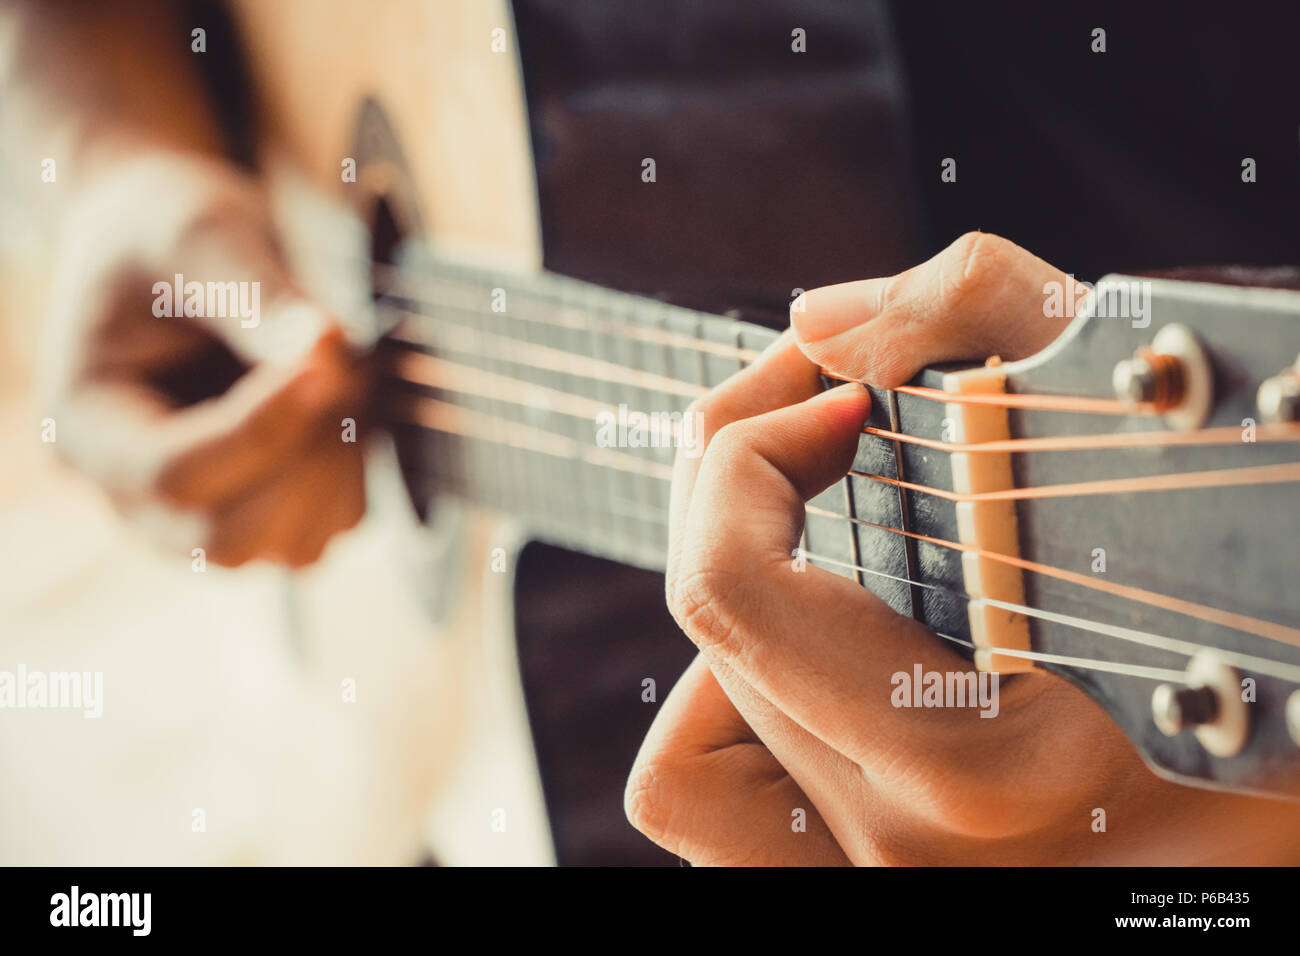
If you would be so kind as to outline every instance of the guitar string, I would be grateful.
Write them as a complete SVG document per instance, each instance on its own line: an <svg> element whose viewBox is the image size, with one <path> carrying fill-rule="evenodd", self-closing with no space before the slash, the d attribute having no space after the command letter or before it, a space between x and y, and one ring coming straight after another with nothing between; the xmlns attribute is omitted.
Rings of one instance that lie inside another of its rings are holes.
<svg viewBox="0 0 1300 956"><path fill-rule="evenodd" d="M897 441L951 453L1013 453L1038 451L1091 450L1137 447L1245 444L1237 426L1181 432L1174 431L1100 434L1080 436L1057 436L964 443L946 442L865 425L862 432L889 441ZM422 352L410 351L399 358L400 379L418 384L492 397L496 394L486 385L517 394L523 389L529 398L543 398L548 405L578 417L592 417L601 412L617 413L617 407L510 376L495 373ZM1300 423L1256 426L1254 438L1256 443L1300 442ZM676 423L654 417L649 419L652 428L668 427L676 434ZM476 356L484 357L482 351L475 351Z"/></svg>
<svg viewBox="0 0 1300 956"><path fill-rule="evenodd" d="M473 415L489 422L502 421L513 435L527 435L532 440L521 442L525 447L550 453L563 458L579 458L594 464L607 463L622 470L644 472L648 469L654 477L666 480L671 479L672 467L659 463L644 463L642 459L609 449L592 448L563 436L499 419L484 413L473 413ZM1236 483L1260 476L1262 471L1252 469L1238 469L1248 475L1211 475L1207 477L1202 473L1185 476L1167 476L1163 478L1166 485L1182 482L1202 487ZM1242 620L1238 624L1227 625L1291 643L1295 642L1295 635L1300 633L1292 630L1266 632L1262 629L1270 626L1266 623ZM444 402L429 407L441 412L443 420L458 413L458 407ZM484 429L471 426L447 427L471 438ZM544 436L553 445L549 449L537 446L538 435ZM1273 466L1260 466L1267 470L1261 474L1271 479L1277 476ZM1150 490L1160 487L1158 483L1132 486ZM1289 470L1294 466L1284 465L1288 472L1282 477L1286 480L1294 480ZM863 477L881 481L880 476L874 476L857 473ZM438 428L438 420L425 423ZM1031 489L1022 489L1021 494L1032 493ZM925 486L917 485L916 490L926 490ZM1277 637L1285 632L1290 637ZM510 443L521 444L517 438ZM1193 614L1202 618L1205 614ZM1150 598L1145 603L1154 603Z"/></svg>
<svg viewBox="0 0 1300 956"><path fill-rule="evenodd" d="M969 552L1031 572L1060 579L1084 587L1283 643L1300 647L1300 630L1141 589L1088 577L1049 565L968 545L834 513L809 504L805 506L808 514L902 535L952 550ZM583 453L580 458L592 464L633 471L662 480L671 480L672 467L658 463L650 463L614 449L593 448L556 434L504 419L495 419L509 437L483 439L483 427L473 424L495 416L432 399L417 398L400 401L399 408L415 417L416 424L476 439L509 443L521 448L573 460L575 451ZM647 464L656 465L652 470L643 468Z"/></svg>
<svg viewBox="0 0 1300 956"><path fill-rule="evenodd" d="M502 358L527 367L643 388L693 400L709 392L708 387L646 372L605 360L576 355L559 348L521 341L465 326L444 327L439 330L434 347L445 348L485 358ZM390 332L390 337L413 345L425 346L424 340L406 336L400 327ZM479 343L484 349L491 348L490 354L475 347ZM509 356L523 356L522 360Z"/></svg>
<svg viewBox="0 0 1300 956"><path fill-rule="evenodd" d="M1259 443L1300 442L1300 424L1257 426L1252 442L1242 442L1242 431L1234 426L1185 432L1174 431L1058 436L970 443L950 443L868 426L862 428L865 434L950 452L973 453L1086 450L1157 446L1221 445ZM614 363L573 355L562 350L479 332L463 327L454 343L439 343L454 350L486 358L486 350L466 347L470 338L483 342L484 335L493 340L497 351L518 354L522 351L531 352L534 362L514 360L515 364L674 394L691 399L707 393L707 387L644 372ZM962 396L929 389L934 400L989 399L997 396ZM949 496L953 493L914 484L911 489ZM393 337L413 345L424 345L421 340L402 336L399 331ZM1036 493L1015 494L1008 492L1004 498L1044 496ZM893 391L917 394L915 389L901 387ZM551 390L551 396L561 401L559 390ZM419 384L437 385L427 380L417 380ZM1003 396L1010 399L1032 398L1022 396ZM497 382L505 382L507 377L498 375ZM1141 488L1117 489L1116 493ZM1041 396L1053 400L1059 396Z"/></svg>
<svg viewBox="0 0 1300 956"><path fill-rule="evenodd" d="M511 317L583 331L600 331L655 343L700 350L746 362L752 362L760 352L666 330L608 322L583 311L578 305L565 303L552 305L545 294L532 289L523 289L524 295L562 311L549 317L539 317L515 310ZM893 388L896 392L948 403L1128 416L1160 414L1153 403L1132 403L1111 399L1039 394L1012 394L984 395L951 393L931 388L904 385ZM415 281L434 286L451 286L464 292L474 303L456 306L470 312L481 311L482 285L475 280L425 274L414 279L398 267L374 262L376 271L393 273L398 281L388 283L389 295L393 287L405 287ZM540 272L543 280L561 283L576 281ZM841 381L854 381L824 370L823 374ZM653 306L678 309L682 308L648 300ZM418 304L435 304L428 300L408 299ZM692 383L676 382L677 387L689 387ZM1166 444L1192 444L1169 440Z"/></svg>
<svg viewBox="0 0 1300 956"><path fill-rule="evenodd" d="M957 404L976 404L1008 408L1032 409L1107 415L1154 416L1159 414L1152 403L1130 404L1119 400L1029 393L988 395L968 395L910 386L897 386L894 391L926 398L940 399ZM538 357L536 361L519 363L582 376L609 379L611 372L607 370L584 372L557 362L557 355L571 359L576 366L590 369L614 365L549 347L485 333L487 337L518 353L535 353ZM708 392L708 387L657 375L658 384L649 388L694 399ZM429 319L432 315L414 309L395 306L390 301L389 306L410 317ZM736 349L729 355L741 361L751 361L759 353ZM413 345L426 345L423 340L403 336L399 327L389 334ZM642 328L613 324L613 333L626 335L626 328ZM436 307L435 303L416 300L403 300L419 306ZM852 381L823 370L823 374L843 382ZM686 337L700 346L714 343ZM569 327L592 331L587 324ZM449 330L444 326L438 333L443 336ZM511 312L507 317L520 318L519 314ZM457 326L468 332L469 326ZM575 305L573 311L580 314Z"/></svg>
<svg viewBox="0 0 1300 956"><path fill-rule="evenodd" d="M1002 408L1074 412L1092 414L1129 416L1138 415L1154 416L1159 414L1152 403L1133 404L1115 399L1108 399L1028 393L970 394L951 393L927 387L902 385L894 388L895 392L947 403L990 406ZM855 381L835 376L827 376L842 381Z"/></svg>
<svg viewBox="0 0 1300 956"><path fill-rule="evenodd" d="M1300 648L1300 630L1284 625L1203 605L1140 588L1119 584L1018 557L981 548L977 546L925 535L830 512L813 505L806 505L807 512L871 528L901 535L938 546L972 554L1035 573L1176 613Z"/></svg>
<svg viewBox="0 0 1300 956"><path fill-rule="evenodd" d="M986 492L956 492L935 487L852 470L848 474L860 478L957 502L984 502L1132 493L1160 490L1181 490L1269 484L1300 481L1300 461L1277 464L1191 472L1178 472L1162 475L1098 480L1094 481L1022 487Z"/></svg>
<svg viewBox="0 0 1300 956"><path fill-rule="evenodd" d="M903 387L899 391L937 400L970 399L977 404L994 404L1008 407L1012 404L1003 399L1016 399L1015 404L1025 407L1024 400L1033 403L1033 407L1051 408L1076 411L1083 410L1112 413L1120 409L1120 404L1101 400L1090 400L1082 403L1073 399L1055 396L956 396L939 390ZM1187 476L1174 476L1145 483L1148 490L1160 487L1159 481L1183 482L1185 487L1199 487L1214 486L1218 483L1251 484L1266 480L1293 480L1288 465L1282 465L1281 469L1287 469L1286 475L1279 475L1277 467L1261 466L1260 470L1241 469L1223 471L1219 473L1193 473ZM625 377L630 372L633 379L643 387L654 388L668 385L667 391L686 391L698 394L704 388L689 383L679 382L660 376L646 376L642 373L597 360L594 364L587 364L586 371L597 371L596 377L608 378L621 369ZM560 350L545 349L544 353L548 359L547 366L556 371L572 373L574 356ZM620 460L632 456L613 456L608 462L619 467L640 470L629 461ZM591 322L583 320L581 313L574 309L575 318L571 326L591 331ZM1103 484L1101 488L1132 490L1143 485ZM581 457L596 464L605 455L587 451ZM489 336L500 343L510 346L516 344L511 340L504 340L498 336ZM670 341L681 345L683 338L675 335ZM1123 413L1131 413L1135 410L1127 405L1122 405ZM943 491L914 485L915 490ZM1118 482L1134 482L1142 479L1119 479ZM1036 494L1046 496L1050 491L1038 490ZM1074 488L1076 493L1087 486L1081 485ZM881 476L861 475L866 478L877 479ZM477 338L482 342L483 334L480 330ZM1030 490L1021 490L1021 494L1027 491L1032 495L1036 493ZM665 477L661 472L657 477Z"/></svg>
<svg viewBox="0 0 1300 956"><path fill-rule="evenodd" d="M854 470L849 475L957 502L974 502L1015 500L1266 484L1300 480L1300 462L1269 465L1025 487L986 492L959 492ZM408 353L399 358L398 367L404 381L537 407L552 410L592 420L599 414L618 414L616 406L468 366L423 353ZM653 440L662 441L661 431L667 431L670 437L677 435L677 423L647 416L646 421Z"/></svg>
<svg viewBox="0 0 1300 956"><path fill-rule="evenodd" d="M862 432L891 441L898 440L950 452L1000 452L1086 450L1154 445L1175 445L1250 444L1241 440L1241 431L1235 427L1187 432L1148 432L1001 440L975 443L950 443L921 438L865 425ZM540 359L532 363L513 361L519 365L653 390L662 390L663 383L674 382L673 392L695 399L710 389L596 359L575 357L561 349L528 344L527 349ZM503 376L422 352L408 352L401 358L408 368L431 367L434 362L447 371L454 366L485 376L502 385L512 381L536 394L546 394L558 404L574 404L563 397L588 401L577 396L508 376ZM482 358L502 358L501 352L519 354L522 344L504 337L464 329L453 341L438 343L454 351ZM1258 443L1300 441L1300 423L1274 426L1257 426L1255 438ZM482 348L467 347L470 339L482 340L484 336L491 338L498 348L490 353L485 342ZM409 379L416 384L439 388L441 384L425 374ZM593 411L618 411L614 406L586 406ZM412 344L424 344L415 340L397 336L398 340ZM924 486L916 486L916 490L931 490ZM464 385L468 380L462 376L459 380Z"/></svg>
<svg viewBox="0 0 1300 956"><path fill-rule="evenodd" d="M1099 435L1056 438L1010 440L967 444L934 442L914 436L866 427L863 432L949 451L994 451L1066 450L1163 444L1175 445L1235 443L1240 433L1238 429L1200 430L1201 434L1164 432L1122 435ZM938 390L903 385L894 391L954 404L978 404L1009 408L1020 408L1120 415L1155 414L1154 406L1137 406L1112 400L1043 395L1010 395L994 396L956 395ZM549 324L563 324L567 327L587 331L603 331L658 344L690 348L748 363L758 356L756 351L651 328L618 325L591 318L573 306L564 306L565 312L574 314L574 318L565 324L552 319ZM1161 680L1186 681L1182 672L1148 668L1006 648L989 648L995 653L1070 666L1133 674ZM1062 622L1096 628L1110 627L1012 603L988 601L1013 611L1058 619ZM582 458L594 464L607 464L641 471L642 460L629 456L583 453ZM1271 441L1295 440L1298 429L1269 429L1265 426L1257 429L1256 440ZM691 384L660 378L669 393L681 394L680 389L695 389ZM1245 655L1251 663L1246 666L1277 665L1300 674L1300 668ZM905 583L919 585L970 598L950 589L908 579L894 578ZM940 638L970 648L975 648L974 643L935 631ZM443 403L446 409L461 415L468 410ZM936 544L953 546L957 543L917 536ZM565 393L547 389L549 399L554 400ZM463 281L461 285L477 290L481 288L478 283ZM823 556L811 556L815 560L841 564ZM901 531L886 526L872 525L883 530L894 532ZM445 283L442 279L425 276L426 281ZM828 517L850 520L832 513L823 513ZM856 570L884 574L853 565ZM545 301L543 296L532 292L533 298ZM497 418L498 423L510 426L514 424ZM483 437L475 432L466 432L469 437ZM1144 633L1124 629L1131 636ZM642 379L642 387L655 380ZM1010 557L988 553L989 557ZM931 490L916 486L915 490ZM557 371L572 371L566 367ZM572 441L570 447L579 445Z"/></svg>
<svg viewBox="0 0 1300 956"><path fill-rule="evenodd" d="M899 442L951 453L1020 453L1044 451L1094 450L1141 447L1251 444L1242 438L1243 428L1236 426L1197 429L1193 431L1159 431L1104 433L1078 436L1052 436L959 443L926 438L865 425L862 432L893 442ZM1270 443L1300 440L1300 422L1274 425L1255 425L1254 443Z"/></svg>
<svg viewBox="0 0 1300 956"><path fill-rule="evenodd" d="M1207 648L1205 645L1129 628L992 598L983 598L986 604L1016 613L1151 647L1189 657ZM1253 655L1215 648L1216 652L1229 663L1292 682L1300 683L1300 666ZM931 583L910 581L906 578L810 552L803 551L809 559L894 580L902 583L913 584L969 602L977 600L965 592ZM986 648L1000 653L1003 648Z"/></svg>
<svg viewBox="0 0 1300 956"><path fill-rule="evenodd" d="M1132 629L1118 627L1015 603L985 599L989 604L1040 619L1044 619L1111 637L1124 639L1188 656L1207 647ZM1069 658L1037 652L1023 652L1005 648L988 648L996 653L1006 653L1010 656L1128 674L1152 679L1186 681L1182 672L1096 661L1082 658ZM1230 663L1287 680L1300 682L1300 668L1282 662L1226 651L1219 652ZM968 602L972 599L963 592L926 582L913 582L904 578L804 551L810 560L839 565L945 593ZM831 517L840 517L810 507L808 512ZM458 406L444 406L455 413L465 412ZM661 515L652 519L666 524Z"/></svg>
<svg viewBox="0 0 1300 956"><path fill-rule="evenodd" d="M1081 658L1024 650L1004 648L979 648L971 642L933 630L935 635L948 641L969 648L977 650L983 649L1004 656L1093 670L1168 682L1187 683L1187 676L1182 672L1140 665L1127 665L1087 658Z"/></svg>
<svg viewBox="0 0 1300 956"><path fill-rule="evenodd" d="M525 310L512 309L508 317L580 331L598 331L631 339L694 350L744 362L751 362L761 355L760 351L700 338L685 333L609 321L592 315L576 305L559 305L561 311L550 317L540 317ZM431 285L451 285L464 290L464 303L414 298L388 293L392 298L419 304L447 305L472 313L482 311L482 287L470 280L460 280L443 277L426 277L423 281ZM647 299L650 307L670 308L694 315L707 316L707 313L699 313ZM526 297L546 303L546 296L530 290L522 290Z"/></svg>
<svg viewBox="0 0 1300 956"><path fill-rule="evenodd" d="M1118 637L1188 656L1206 647L1129 629L1121 628L1023 605L986 599L988 603L1037 618L1049 620L1107 636ZM1019 651L1005 648L988 648L994 652L1016 657L1170 681L1187 682L1182 672L1105 662L1082 658L1070 658L1038 652ZM1300 682L1300 668L1285 663L1232 652L1220 652L1229 662L1286 680ZM907 579L803 551L810 560L850 567L868 573L946 593L968 602L972 599L966 593L925 582L912 582ZM466 411L458 406L445 406L456 413ZM651 520L667 525L661 514ZM962 643L967 642L939 633L942 637Z"/></svg>

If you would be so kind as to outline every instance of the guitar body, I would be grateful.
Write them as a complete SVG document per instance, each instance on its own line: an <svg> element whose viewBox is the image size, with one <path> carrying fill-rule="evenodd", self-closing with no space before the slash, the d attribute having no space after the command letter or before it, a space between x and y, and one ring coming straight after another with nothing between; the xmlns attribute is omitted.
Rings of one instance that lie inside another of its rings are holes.
<svg viewBox="0 0 1300 956"><path fill-rule="evenodd" d="M290 240L324 215L317 206L346 209L376 242L417 237L451 254L515 269L537 269L542 262L531 154L509 7L505 0L461 0L433 3L406 0L378 5L291 0L273 4L252 2L234 4L257 90L270 163L289 182L304 176L311 191L288 185L284 225ZM555 862L518 673L512 612L518 552L526 542L516 522L489 510L442 501L425 529L397 497L406 493L385 482L389 496L377 509L410 546L393 558L397 573L429 602L429 641L439 649L436 670L425 675L428 697L443 700L444 725L433 729L428 751L429 844L437 862L450 865L547 865ZM320 235L304 238L299 256L303 274L338 274L332 257L368 253L384 259L385 250L323 249ZM337 222L339 235L355 236L355 223ZM327 582L334 573L327 565L315 573ZM362 270L353 276L354 286L369 283ZM355 161L355 176L344 174L347 160ZM337 630L337 623L321 620L321 628Z"/></svg>

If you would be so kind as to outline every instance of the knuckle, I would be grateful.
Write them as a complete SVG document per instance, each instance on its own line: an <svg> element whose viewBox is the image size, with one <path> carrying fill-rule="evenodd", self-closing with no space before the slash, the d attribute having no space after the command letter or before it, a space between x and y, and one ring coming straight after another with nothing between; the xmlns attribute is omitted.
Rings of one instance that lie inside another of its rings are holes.
<svg viewBox="0 0 1300 956"><path fill-rule="evenodd" d="M889 387L903 383L909 378L915 365L915 352L899 336L883 336L878 339L861 343L855 349L853 360L864 381L876 387Z"/></svg>
<svg viewBox="0 0 1300 956"><path fill-rule="evenodd" d="M713 566L687 565L666 581L666 592L668 607L679 627L701 648L719 649L729 642L734 631L734 616L732 612L737 583L729 573Z"/></svg>
<svg viewBox="0 0 1300 956"><path fill-rule="evenodd" d="M979 232L967 232L948 247L943 256L940 273L940 297L950 306L965 300L995 274L1005 262L1009 250L1016 248L1007 240L994 234Z"/></svg>
<svg viewBox="0 0 1300 956"><path fill-rule="evenodd" d="M729 407L727 399L717 388L693 401L688 407L684 417L691 419L696 422L706 444L711 442L715 435L730 423L736 416Z"/></svg>
<svg viewBox="0 0 1300 956"><path fill-rule="evenodd" d="M710 457L715 462L728 462L743 453L745 449L752 445L755 434L755 427L751 419L736 419L723 424L712 437L709 449Z"/></svg>
<svg viewBox="0 0 1300 956"><path fill-rule="evenodd" d="M630 824L657 845L666 846L669 840L672 815L672 796L665 784L665 777L656 761L637 762L631 772L624 794L624 812Z"/></svg>

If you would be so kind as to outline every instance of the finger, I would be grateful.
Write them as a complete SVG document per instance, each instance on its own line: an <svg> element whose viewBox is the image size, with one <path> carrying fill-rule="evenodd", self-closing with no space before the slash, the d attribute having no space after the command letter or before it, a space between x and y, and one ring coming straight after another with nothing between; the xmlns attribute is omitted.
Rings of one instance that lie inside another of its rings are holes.
<svg viewBox="0 0 1300 956"><path fill-rule="evenodd" d="M719 686L703 657L697 657L670 693L640 749L625 793L625 809L632 824L657 844L699 865L842 865L848 861L814 807L777 760L756 737Z"/></svg>
<svg viewBox="0 0 1300 956"><path fill-rule="evenodd" d="M316 561L333 535L357 524L364 510L364 488L360 446L343 442L331 427L303 456L282 471L219 506L213 516L208 558L220 565L237 566L251 560L266 560L298 568Z"/></svg>
<svg viewBox="0 0 1300 956"><path fill-rule="evenodd" d="M686 414L698 420L696 432L702 438L693 451L679 446L675 459L670 496L668 574L673 574L682 529L701 459L699 448L706 449L715 432L731 422L802 401L821 390L819 370L802 354L788 329L749 366L733 375L691 406Z"/></svg>
<svg viewBox="0 0 1300 956"><path fill-rule="evenodd" d="M300 526L295 548L288 559L290 565L300 567L313 563L320 558L327 545L336 535L357 525L364 515L366 507L363 452L361 444L341 441L337 429L331 427L327 433L328 438L315 463L298 487L306 500L312 502L307 518Z"/></svg>
<svg viewBox="0 0 1300 956"><path fill-rule="evenodd" d="M1056 288L1066 297L1079 297L1087 290L1071 277L1009 241L988 233L968 233L926 262L897 275L851 282L810 290L792 304L791 319L800 346L811 360L836 375L886 388L906 384L921 368L937 362L960 359L984 359L995 354L1011 360L1035 353L1051 342L1068 322L1068 318L1046 315L1047 291Z"/></svg>
<svg viewBox="0 0 1300 956"><path fill-rule="evenodd" d="M760 694L723 661L709 660L710 668L715 678L746 723L796 783L852 863L874 863L879 861L861 852L861 848L871 845L868 835L876 821L884 816L885 800L863 775L862 768L805 729Z"/></svg>
<svg viewBox="0 0 1300 956"><path fill-rule="evenodd" d="M365 382L337 329L326 331L301 360L289 365L259 365L241 378L223 395L180 410L172 409L157 395L140 386L117 382L86 385L74 391L58 414L71 438L59 446L76 465L125 501L157 495L170 504L185 508L206 508L261 480L298 456L312 436L330 422L341 431L341 418L348 414L360 418Z"/></svg>
<svg viewBox="0 0 1300 956"><path fill-rule="evenodd" d="M264 365L255 368L224 395L167 417L160 445L156 489L165 496L197 507L212 503L257 480L300 454L309 440L325 428L341 435L344 416L360 421L364 394L360 373L336 325L320 336L301 360L288 366Z"/></svg>
<svg viewBox="0 0 1300 956"><path fill-rule="evenodd" d="M707 656L726 663L766 699L832 748L864 765L888 748L922 743L948 716L903 721L891 705L893 675L921 664L924 670L954 671L970 669L918 622L901 616L855 582L814 567L796 573L788 558L802 531L803 503L846 473L854 454L866 405L861 386L845 385L797 405L727 425L714 439L701 464L684 529L678 573L669 581L669 601L676 620Z"/></svg>

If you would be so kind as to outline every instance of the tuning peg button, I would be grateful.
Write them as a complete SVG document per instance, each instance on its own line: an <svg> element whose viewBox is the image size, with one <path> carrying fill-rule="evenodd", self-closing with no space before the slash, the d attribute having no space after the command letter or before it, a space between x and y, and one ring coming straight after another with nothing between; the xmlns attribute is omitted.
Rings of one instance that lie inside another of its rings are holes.
<svg viewBox="0 0 1300 956"><path fill-rule="evenodd" d="M1163 416L1170 427L1186 430L1201 427L1209 416L1213 401L1213 374L1209 356L1195 333L1189 328L1178 323L1169 323L1160 328L1150 344L1139 347L1132 357L1120 361L1113 367L1112 384L1117 399L1135 408L1147 404Z"/></svg>
<svg viewBox="0 0 1300 956"><path fill-rule="evenodd" d="M1185 686L1177 687L1171 684L1159 684L1152 695L1152 717L1158 728L1166 735L1173 736L1187 729L1193 730L1200 744L1210 753L1219 757L1229 757L1241 752L1249 736L1250 716L1247 704L1240 698L1241 683L1236 671L1225 663L1214 651L1207 649L1199 652L1190 659L1187 667Z"/></svg>
<svg viewBox="0 0 1300 956"><path fill-rule="evenodd" d="M1272 424L1290 423L1300 421L1300 379L1293 369L1263 381L1257 392L1257 405L1262 422Z"/></svg>
<svg viewBox="0 0 1300 956"><path fill-rule="evenodd" d="M1153 401L1157 390L1156 373L1150 362L1143 358L1135 357L1118 362L1113 370L1112 382L1116 396L1121 400L1133 405Z"/></svg>
<svg viewBox="0 0 1300 956"><path fill-rule="evenodd" d="M1300 747L1300 689L1291 693L1286 704L1285 713L1287 729L1293 741Z"/></svg>
<svg viewBox="0 0 1300 956"><path fill-rule="evenodd" d="M1193 727L1210 723L1216 719L1219 709L1218 698L1214 689L1208 686L1180 687L1165 683L1157 686L1152 697L1152 714L1156 725L1166 736L1173 736Z"/></svg>

